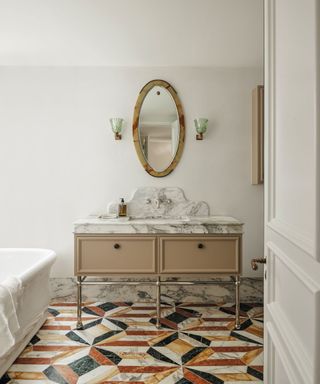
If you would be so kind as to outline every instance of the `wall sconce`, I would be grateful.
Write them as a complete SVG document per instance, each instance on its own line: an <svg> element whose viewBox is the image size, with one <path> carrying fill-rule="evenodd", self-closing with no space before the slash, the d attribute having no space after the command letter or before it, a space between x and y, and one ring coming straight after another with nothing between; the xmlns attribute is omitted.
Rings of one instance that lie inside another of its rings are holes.
<svg viewBox="0 0 320 384"><path fill-rule="evenodd" d="M207 129L207 127L208 119L204 118L197 118L199 119L194 119L194 122L197 134L196 137L197 140L203 140L203 133L205 133Z"/></svg>
<svg viewBox="0 0 320 384"><path fill-rule="evenodd" d="M117 140L121 140L122 139L121 130L122 132L122 127L124 120L125 119L119 118L111 118L109 119L112 130L113 131L115 135L115 139Z"/></svg>

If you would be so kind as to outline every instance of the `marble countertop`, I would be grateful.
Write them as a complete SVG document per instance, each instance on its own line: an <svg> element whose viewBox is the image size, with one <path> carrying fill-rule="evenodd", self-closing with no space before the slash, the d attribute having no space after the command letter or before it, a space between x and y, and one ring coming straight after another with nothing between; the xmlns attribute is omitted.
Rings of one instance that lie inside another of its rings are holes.
<svg viewBox="0 0 320 384"><path fill-rule="evenodd" d="M86 218L78 220L74 222L74 233L99 233L113 234L138 233L166 233L170 234L177 233L192 233L196 234L207 233L243 233L243 223L233 217L225 216L200 216L176 218L146 218L118 219L105 219L101 218L97 215L93 215Z"/></svg>

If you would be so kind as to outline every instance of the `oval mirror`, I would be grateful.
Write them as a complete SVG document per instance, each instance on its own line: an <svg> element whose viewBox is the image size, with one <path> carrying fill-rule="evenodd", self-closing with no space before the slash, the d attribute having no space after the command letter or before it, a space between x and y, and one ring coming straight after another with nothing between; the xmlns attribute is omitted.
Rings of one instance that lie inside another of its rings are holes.
<svg viewBox="0 0 320 384"><path fill-rule="evenodd" d="M139 158L145 170L151 175L157 177L162 177L167 175L173 171L178 163L182 153L184 142L185 131L183 110L179 99L176 92L170 84L163 80L152 80L143 87L138 97L134 111L133 126L133 137L136 150Z"/></svg>

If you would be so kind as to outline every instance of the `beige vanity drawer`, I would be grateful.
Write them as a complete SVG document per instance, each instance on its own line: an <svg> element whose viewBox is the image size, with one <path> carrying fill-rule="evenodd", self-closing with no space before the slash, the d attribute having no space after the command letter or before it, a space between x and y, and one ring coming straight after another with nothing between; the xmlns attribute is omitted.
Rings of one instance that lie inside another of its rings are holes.
<svg viewBox="0 0 320 384"><path fill-rule="evenodd" d="M156 273L156 237L147 237L133 236L129 237L84 236L76 237L76 255L75 274L96 275L115 273L124 274Z"/></svg>
<svg viewBox="0 0 320 384"><path fill-rule="evenodd" d="M178 273L182 274L187 273L239 273L240 237L236 236L231 237L227 236L205 237L201 236L197 237L160 237L160 273Z"/></svg>

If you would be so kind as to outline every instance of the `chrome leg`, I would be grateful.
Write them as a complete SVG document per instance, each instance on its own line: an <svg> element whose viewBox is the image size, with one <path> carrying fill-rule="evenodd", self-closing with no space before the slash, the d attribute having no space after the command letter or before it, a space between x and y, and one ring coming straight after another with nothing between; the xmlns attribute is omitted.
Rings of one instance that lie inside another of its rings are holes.
<svg viewBox="0 0 320 384"><path fill-rule="evenodd" d="M237 275L235 281L235 299L236 305L235 322L235 329L240 329L240 277L241 276Z"/></svg>
<svg viewBox="0 0 320 384"><path fill-rule="evenodd" d="M160 321L161 317L161 283L160 276L157 277L156 288L156 327L159 328L161 327Z"/></svg>
<svg viewBox="0 0 320 384"><path fill-rule="evenodd" d="M81 277L78 276L77 279L77 320L76 329L81 330L79 329L83 329L83 325L81 317L82 311L82 287L81 283L82 283Z"/></svg>

